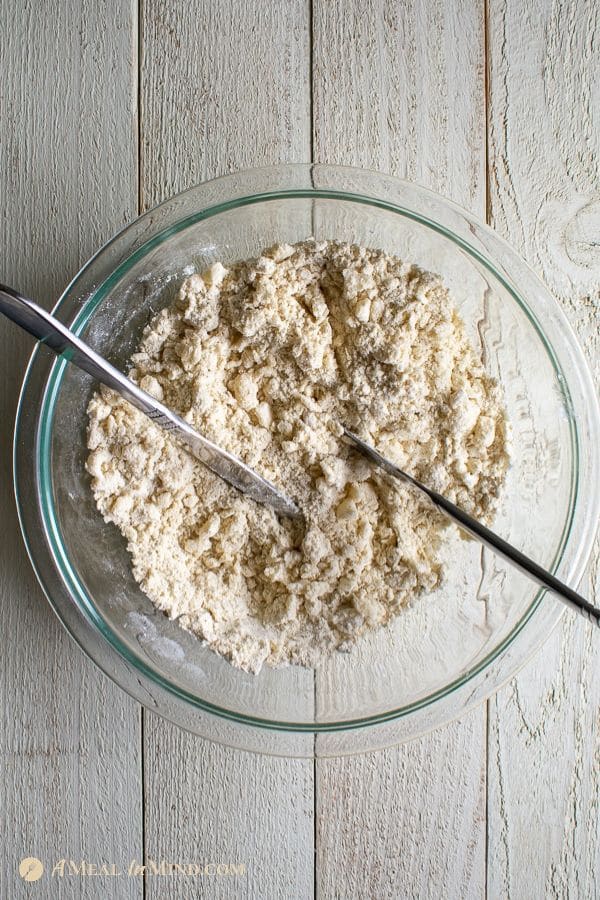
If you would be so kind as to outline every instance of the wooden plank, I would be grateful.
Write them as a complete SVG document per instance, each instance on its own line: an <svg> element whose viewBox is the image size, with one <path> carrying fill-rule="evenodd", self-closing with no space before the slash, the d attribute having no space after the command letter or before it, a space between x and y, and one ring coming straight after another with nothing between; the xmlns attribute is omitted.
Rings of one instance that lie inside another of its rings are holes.
<svg viewBox="0 0 600 900"><path fill-rule="evenodd" d="M476 709L460 721L403 746L357 757L317 761L317 895L328 898L457 898L482 897L485 874L485 731L482 727L482 709Z"/></svg>
<svg viewBox="0 0 600 900"><path fill-rule="evenodd" d="M19 533L11 487L11 433L19 387L32 342L4 321L0 325L3 376L0 385L0 405L3 427L0 436L0 508L2 540L0 544L0 626L4 639L0 686L4 725L0 734L2 831L0 877L0 897L25 896L17 865L24 856L39 856L46 869L37 887L40 896L89 898L112 893L111 879L50 878L50 868L60 857L121 864L141 852L141 768L139 707L99 672L68 639L44 599L31 570ZM136 147L133 124L136 115L134 34L136 21L132 6L115 1L53 2L0 6L2 45L0 164L3 210L1 219L2 281L17 286L48 307L91 252L136 213ZM139 881L122 879L118 896L141 897L142 887Z"/></svg>
<svg viewBox="0 0 600 900"><path fill-rule="evenodd" d="M481 215L485 212L484 12L482 3L415 0L406 4L375 0L350 5L319 0L314 4L314 157L320 161L359 165L407 177L447 195ZM329 898L374 897L465 898L482 896L485 888L485 710L482 706L463 719L408 745L377 754L317 762L317 895Z"/></svg>
<svg viewBox="0 0 600 900"><path fill-rule="evenodd" d="M600 13L599 5L586 2L523 5L513 0L492 0L489 17L490 203L493 225L520 250L564 306L600 379L598 289L600 281L599 206L600 109L598 104ZM488 888L490 897L596 897L600 895L600 817L597 812L600 789L600 645L590 627L568 614L542 650L490 705L489 788L489 859ZM599 585L597 551L587 585L590 591Z"/></svg>
<svg viewBox="0 0 600 900"><path fill-rule="evenodd" d="M312 761L276 758L226 748L193 736L149 713L145 713L145 737L146 859L191 862L213 865L209 873L186 883L193 886L190 896L228 900L232 897L264 898L310 898L313 886L313 804ZM147 880L146 893L148 898L174 896L175 889L161 877ZM214 868L218 864L233 867L219 877ZM239 865L244 871L237 875Z"/></svg>
<svg viewBox="0 0 600 900"><path fill-rule="evenodd" d="M184 5L163 0L143 6L141 91L142 101L142 194L144 207L204 179L247 166L310 159L309 17L307 4L298 0L284 4L255 4L234 0L217 3L199 0ZM258 757L209 743L176 729L153 715L145 713L145 843L147 856L246 865L244 877L205 878L194 886L194 897L312 897L313 883L313 761ZM147 879L148 899L165 896L161 879Z"/></svg>
<svg viewBox="0 0 600 900"><path fill-rule="evenodd" d="M316 0L314 11L313 81L314 87L314 153L316 161L375 168L419 183L448 196L475 213L485 213L485 131L483 3L412 0L406 3L377 0L348 4Z"/></svg>
<svg viewBox="0 0 600 900"><path fill-rule="evenodd" d="M143 5L141 157L142 199L145 208L208 178L250 167L283 162L306 162L310 160L310 86L309 21L306 3L296 0L285 3L248 3L243 0L222 0L218 3L197 0L183 5L172 0L161 0Z"/></svg>

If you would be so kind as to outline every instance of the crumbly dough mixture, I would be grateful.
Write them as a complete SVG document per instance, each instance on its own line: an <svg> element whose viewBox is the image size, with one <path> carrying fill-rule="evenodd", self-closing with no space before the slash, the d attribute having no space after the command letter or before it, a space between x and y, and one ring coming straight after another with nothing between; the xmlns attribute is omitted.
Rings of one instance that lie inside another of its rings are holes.
<svg viewBox="0 0 600 900"><path fill-rule="evenodd" d="M491 520L508 464L506 420L499 387L484 371L444 285L436 275L380 251L353 245L310 241L266 249L259 258L211 268L184 280L175 304L159 313L145 329L139 350L132 358L131 379L184 417L194 427L250 464L294 498L305 512L305 523L286 521L226 485L123 399L103 387L89 403L88 466L97 505L107 521L114 522L127 539L135 577L154 604L237 666L251 672L287 662L314 665L333 649L348 650L363 632L386 624L414 597L437 586L441 576L438 548L446 522L411 490L381 474L341 440L341 422L375 445L383 454L478 517Z"/></svg>

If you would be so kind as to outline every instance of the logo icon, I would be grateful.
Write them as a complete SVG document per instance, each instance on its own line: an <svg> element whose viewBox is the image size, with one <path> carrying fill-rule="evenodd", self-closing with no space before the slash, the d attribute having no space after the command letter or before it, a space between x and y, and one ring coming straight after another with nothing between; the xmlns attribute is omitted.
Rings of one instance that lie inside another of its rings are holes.
<svg viewBox="0 0 600 900"><path fill-rule="evenodd" d="M22 859L19 865L19 874L25 881L30 882L36 881L43 875L43 865L41 861L34 857L28 857L23 859Z"/></svg>

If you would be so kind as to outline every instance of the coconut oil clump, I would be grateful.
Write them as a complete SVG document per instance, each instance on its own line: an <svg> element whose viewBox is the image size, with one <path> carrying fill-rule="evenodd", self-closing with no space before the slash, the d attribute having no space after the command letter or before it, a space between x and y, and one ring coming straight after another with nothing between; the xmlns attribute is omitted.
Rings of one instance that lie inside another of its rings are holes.
<svg viewBox="0 0 600 900"><path fill-rule="evenodd" d="M295 245L280 244L264 251L260 257L226 266L219 263L184 280L175 304L157 314L146 328L128 376L211 439L243 459L297 501L305 514L304 524L283 519L230 488L114 392L101 387L89 404L88 462L95 500L105 519L116 524L126 538L136 580L155 605L241 669L252 672L286 663L315 665L333 650L348 650L364 632L385 625L419 594L436 588L442 576L438 547L447 522L409 489L385 477L342 441L342 422L399 465L485 522L492 520L508 465L506 418L499 386L485 371L440 277L378 250L327 241L308 240Z"/></svg>

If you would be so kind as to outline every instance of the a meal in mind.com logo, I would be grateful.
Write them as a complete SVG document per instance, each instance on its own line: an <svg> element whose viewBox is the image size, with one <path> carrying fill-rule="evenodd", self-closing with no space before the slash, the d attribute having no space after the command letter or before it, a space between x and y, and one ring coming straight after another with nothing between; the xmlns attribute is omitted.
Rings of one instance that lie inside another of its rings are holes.
<svg viewBox="0 0 600 900"><path fill-rule="evenodd" d="M28 857L21 860L19 867L19 874L24 880L30 882L38 880L43 873L43 864L39 859L32 857Z"/></svg>

